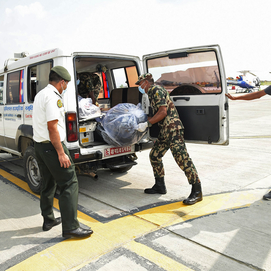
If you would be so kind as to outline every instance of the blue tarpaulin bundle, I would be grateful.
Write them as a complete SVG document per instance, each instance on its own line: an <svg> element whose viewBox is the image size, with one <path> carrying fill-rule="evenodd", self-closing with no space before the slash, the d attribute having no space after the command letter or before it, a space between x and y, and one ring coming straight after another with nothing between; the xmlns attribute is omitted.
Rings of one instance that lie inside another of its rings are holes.
<svg viewBox="0 0 271 271"><path fill-rule="evenodd" d="M109 144L115 146L126 146L131 145L136 143L143 137L146 132L141 132L137 131L138 125L139 123L147 121L147 116L141 108L141 104L136 105L128 103L123 103L115 106L109 110L105 116L102 121L102 125L103 129L101 132L103 139Z"/></svg>

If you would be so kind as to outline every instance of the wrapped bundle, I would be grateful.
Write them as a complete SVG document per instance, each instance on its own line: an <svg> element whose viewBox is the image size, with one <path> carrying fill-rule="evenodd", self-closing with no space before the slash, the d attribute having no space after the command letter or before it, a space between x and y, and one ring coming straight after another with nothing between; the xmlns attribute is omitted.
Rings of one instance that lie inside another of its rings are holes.
<svg viewBox="0 0 271 271"><path fill-rule="evenodd" d="M101 115L101 111L100 108L95 105L93 105L92 100L91 98L80 98L82 97L78 98L79 112L79 117L80 119L84 119L93 118L98 115Z"/></svg>
<svg viewBox="0 0 271 271"><path fill-rule="evenodd" d="M115 146L126 146L134 144L138 142L143 137L146 132L141 132L137 131L138 125L139 123L147 121L147 116L141 108L141 104L136 105L128 103L123 103L117 105L109 110L105 116L102 121L103 130L101 130L101 134L104 140L109 144Z"/></svg>

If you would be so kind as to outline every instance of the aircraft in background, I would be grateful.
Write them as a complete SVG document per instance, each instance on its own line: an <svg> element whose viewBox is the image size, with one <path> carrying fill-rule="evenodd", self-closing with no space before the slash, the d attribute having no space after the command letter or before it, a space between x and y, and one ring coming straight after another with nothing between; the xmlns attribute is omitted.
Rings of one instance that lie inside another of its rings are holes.
<svg viewBox="0 0 271 271"><path fill-rule="evenodd" d="M232 85L240 87L243 91L244 92L251 92L257 89L258 90L260 86L260 81L259 77L250 71L249 70L245 70L243 71L238 71L243 74L241 75L240 75L235 79L231 78L227 78L227 85ZM237 88L236 91L237 93Z"/></svg>

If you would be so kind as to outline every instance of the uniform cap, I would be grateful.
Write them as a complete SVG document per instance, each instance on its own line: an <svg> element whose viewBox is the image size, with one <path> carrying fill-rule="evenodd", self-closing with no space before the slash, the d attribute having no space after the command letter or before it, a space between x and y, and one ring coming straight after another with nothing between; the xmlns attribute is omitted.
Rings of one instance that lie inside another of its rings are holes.
<svg viewBox="0 0 271 271"><path fill-rule="evenodd" d="M152 74L150 73L146 73L141 75L138 77L138 81L134 84L138 85L139 85L139 84L141 81L146 79L149 80L153 79Z"/></svg>
<svg viewBox="0 0 271 271"><path fill-rule="evenodd" d="M71 81L71 76L67 70L68 69L63 68L65 67L60 66L56 66L52 68L51 71L54 71L56 73L62 78L66 81Z"/></svg>

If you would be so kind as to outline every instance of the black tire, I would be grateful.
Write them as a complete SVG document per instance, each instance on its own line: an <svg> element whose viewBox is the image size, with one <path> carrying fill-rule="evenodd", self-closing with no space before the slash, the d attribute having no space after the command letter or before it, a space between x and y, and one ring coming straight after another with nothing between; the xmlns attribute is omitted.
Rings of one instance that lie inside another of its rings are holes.
<svg viewBox="0 0 271 271"><path fill-rule="evenodd" d="M112 168L110 169L112 172L123 173L127 172L129 170L134 166L132 165L130 166L128 166L120 168Z"/></svg>
<svg viewBox="0 0 271 271"><path fill-rule="evenodd" d="M35 147L29 146L26 150L23 157L24 163L25 177L28 184L28 185L33 192L37 194L40 194L42 182L42 180L40 172L35 153L34 148Z"/></svg>

